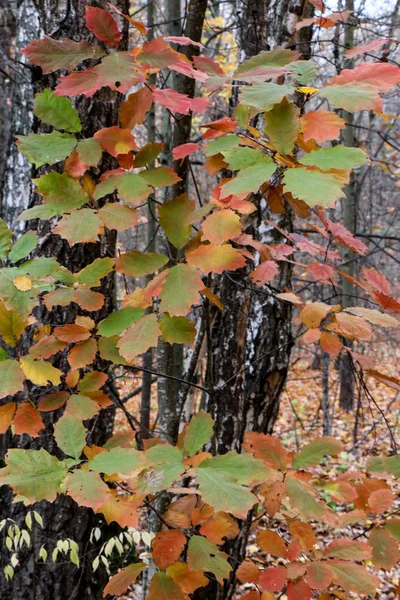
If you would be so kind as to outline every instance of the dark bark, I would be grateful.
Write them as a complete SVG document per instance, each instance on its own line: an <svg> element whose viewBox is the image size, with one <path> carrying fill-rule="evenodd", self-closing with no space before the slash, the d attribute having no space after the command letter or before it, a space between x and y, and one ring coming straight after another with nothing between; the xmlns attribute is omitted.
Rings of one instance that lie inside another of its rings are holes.
<svg viewBox="0 0 400 600"><path fill-rule="evenodd" d="M0 597L4 600L19 600L23 598L46 600L93 600L100 597L105 583L106 575L102 567L94 574L90 564L96 555L94 546L88 545L92 527L104 523L91 509L80 507L69 497L59 496L54 503L42 502L36 504L35 508L43 518L44 528L35 525L31 549L19 553L20 564L16 569L12 582L6 582L2 571L0 575ZM19 2L17 8L17 37L25 38L26 42L45 33L56 38L69 37L77 41L90 37L84 23L85 2L81 0L70 0L63 2L55 0L41 0L32 6L28 1ZM63 265L75 273L101 256L115 256L115 232L107 232L98 243L78 244L70 248L66 241L52 234L49 222L30 223L38 231L41 241L37 255L54 257ZM106 88L89 99L78 98L77 106L83 126L83 136L90 137L98 129L116 124L118 111L123 96ZM103 318L113 309L114 291L114 280L110 275L99 289L105 296L104 308L95 313L86 313L75 305L65 308L58 307L49 312L42 306L35 310L35 316L40 322L58 325L72 322L77 314L88 314L96 319ZM61 415L58 411L46 417L46 428L39 437L33 440L28 436L2 436L0 448L22 447L32 449L43 447L52 452L57 452L52 436L52 423ZM63 557L54 565L50 557L46 565L38 560L39 547L44 543L50 556L58 539L64 539L70 537L78 543L81 565L79 569ZM113 410L103 411L89 425L88 441L99 445L103 444L113 431ZM12 492L3 486L0 490L0 515L14 520L21 525L27 510L22 503L12 504ZM56 76L42 76L40 69L29 69L25 72L32 74L31 88L27 87L24 110L28 112L31 107L33 93L54 85ZM14 176L24 183L26 195L30 195L29 180L32 174L28 165L24 164L18 171L14 171L15 161L9 160L5 177L12 182ZM18 188L13 195L11 185L3 213L5 217L26 207L19 207ZM60 354L55 357L54 364L65 372L69 369L65 355ZM24 355L32 342L32 331L23 336L20 349ZM0 552L0 561L3 566L9 562L10 554L3 546ZM13 133L28 133L26 125L21 129L17 121L12 123ZM24 7L27 3L32 11L29 24L23 19ZM94 369L105 371L108 365L98 358L93 365ZM127 45L127 31L124 23L124 32L121 50ZM115 3L127 13L128 7L124 0ZM111 168L112 164L105 159L100 169ZM33 387L29 392L30 398L38 398ZM33 131L41 131L41 125L35 121ZM36 33L31 35L32 23L36 23ZM9 158L16 151L13 146L8 151ZM34 204L38 199L32 194L30 204ZM24 30L30 28L29 37Z"/></svg>

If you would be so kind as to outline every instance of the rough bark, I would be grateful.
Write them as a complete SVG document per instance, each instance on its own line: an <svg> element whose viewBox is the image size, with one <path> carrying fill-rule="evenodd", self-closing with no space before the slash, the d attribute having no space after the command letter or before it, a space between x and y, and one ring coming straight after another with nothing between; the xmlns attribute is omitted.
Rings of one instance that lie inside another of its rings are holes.
<svg viewBox="0 0 400 600"><path fill-rule="evenodd" d="M212 331L212 378L216 387L215 413L217 438L216 443L216 453L223 453L233 449L239 449L246 429L262 432L271 432L279 411L279 398L286 380L292 343L291 322L291 310L288 304L277 301L269 291L254 289L247 282L248 268L241 272L227 273L222 276L220 287L221 300L226 307L226 311L217 314ZM240 61L262 51L277 46L296 47L307 59L309 51L310 29L301 30L301 37L294 29L295 22L311 14L308 2L279 0L269 3L252 0L241 4L238 16L239 21ZM248 231L265 243L278 243L284 240L274 227L266 226L265 221L272 216L264 199L257 199L257 210L248 222ZM290 286L291 268L289 264L281 266L278 287ZM291 213L273 217L281 229L291 230Z"/></svg>
<svg viewBox="0 0 400 600"><path fill-rule="evenodd" d="M89 543L91 529L101 522L91 509L80 507L69 497L61 496L53 503L41 502L34 506L43 518L45 528L35 527L31 549L20 552L20 564L17 568L12 582L6 582L2 572L0 576L0 597L4 600L19 600L23 598L50 600L93 600L100 597L106 574L102 568L94 574L90 566L96 551ZM57 38L69 37L78 41L90 36L84 25L85 2L81 0L41 0L36 3L25 0L17 3L17 39L22 39L21 47L44 33ZM55 257L63 265L75 273L101 256L115 256L115 233L106 233L99 243L78 244L71 248L58 236L53 236L48 222L31 223L40 235L38 255ZM78 98L77 107L81 117L84 137L89 137L100 128L113 125L117 122L118 109L122 96L116 92L104 90L89 99ZM31 170L27 164L13 158L16 149L12 146L7 153L9 157L5 178L12 183L5 197L4 216L11 225L14 218L28 203L21 207L19 201L19 184L31 205L38 200L31 192L29 181L32 175ZM45 564L38 560L39 547L44 543L50 555L58 539L64 539L70 537L78 543L81 565L80 570L65 559L55 564L50 561ZM47 416L46 428L39 437L33 440L28 436L3 436L0 445L2 452L11 447L21 447L33 449L43 447L52 452L57 452L51 435L53 422L59 414ZM38 321L58 325L72 322L77 314L86 314L78 306L72 306L63 309L59 307L49 312L42 307L37 308L35 314ZM103 444L113 431L112 411L105 411L89 426L90 443ZM0 488L0 516L12 519L21 524L27 511L22 503L12 504L12 492L6 488ZM40 69L27 69L27 73L32 75L30 85L26 84L25 114L31 109L33 94L56 83L54 76L42 76ZM97 313L89 313L93 318L104 318L112 309L114 298L114 280L110 276L104 282L100 290L106 298L104 307ZM29 123L24 120L22 107L17 113L18 117L12 124L13 133L29 133ZM32 341L32 331L22 339L20 351L25 355ZM66 357L57 355L54 364L65 372L68 368ZM9 552L3 547L0 552L0 561L3 566L9 561ZM105 371L106 364L99 360L92 367ZM126 0L120 0L117 4L121 10L127 11ZM35 121L33 125L33 131L40 131L41 125ZM127 33L125 25L122 45L127 44ZM37 398L33 387L29 392L31 398ZM105 160L100 168L111 168ZM32 32L33 22L37 30ZM27 18L28 9L32 11Z"/></svg>

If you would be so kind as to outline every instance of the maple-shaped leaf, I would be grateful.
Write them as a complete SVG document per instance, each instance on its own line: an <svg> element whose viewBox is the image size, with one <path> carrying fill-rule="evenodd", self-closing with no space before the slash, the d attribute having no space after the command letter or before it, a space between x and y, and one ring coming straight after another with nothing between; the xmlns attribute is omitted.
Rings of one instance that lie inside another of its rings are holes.
<svg viewBox="0 0 400 600"><path fill-rule="evenodd" d="M319 91L319 95L328 100L333 107L338 108L342 108L350 112L354 112L360 110L373 110L380 109L382 105L382 101L376 88L370 85L362 83L347 83L343 85L333 85L326 87Z"/></svg>
<svg viewBox="0 0 400 600"><path fill-rule="evenodd" d="M207 586L209 580L206 577L203 570L192 570L186 563L180 562L175 562L173 565L167 568L167 575L172 578L175 583L181 588L183 592L190 594L201 587Z"/></svg>
<svg viewBox="0 0 400 600"><path fill-rule="evenodd" d="M14 359L9 359L0 361L0 391L1 399L9 395L13 395L24 389L24 374L20 367L19 362Z"/></svg>
<svg viewBox="0 0 400 600"><path fill-rule="evenodd" d="M213 573L218 581L222 583L223 579L227 579L232 569L227 560L228 556L226 553L220 551L216 545L210 542L206 538L197 535L193 535L189 542L188 551L188 558L189 568L198 569Z"/></svg>
<svg viewBox="0 0 400 600"><path fill-rule="evenodd" d="M180 586L174 582L174 580L166 574L162 572L156 572L153 576L148 589L147 600L190 600L189 596L183 592Z"/></svg>
<svg viewBox="0 0 400 600"><path fill-rule="evenodd" d="M147 462L143 453L133 448L128 448L116 447L96 455L88 464L88 468L99 473L104 473L110 476L116 473L120 473L124 475L130 475L131 472L145 468Z"/></svg>
<svg viewBox="0 0 400 600"><path fill-rule="evenodd" d="M65 478L67 471L67 467L63 461L59 461L56 457L51 455L42 448L38 450L9 449L5 458L6 467L0 470L0 485L6 484L11 486L16 494L20 494L32 502L43 500L51 502L56 499L57 493L61 492L60 486Z"/></svg>
<svg viewBox="0 0 400 600"><path fill-rule="evenodd" d="M110 494L110 491L108 487L102 480L99 475L92 471L88 471L83 469L78 469L68 474L66 485L67 487L67 494L71 496L80 506L85 506L97 510L101 505L105 503Z"/></svg>
<svg viewBox="0 0 400 600"><path fill-rule="evenodd" d="M137 60L146 67L167 68L199 81L204 81L209 77L201 71L194 69L190 60L184 55L176 51L170 46L164 42L163 38L159 37L143 45L142 52L138 55Z"/></svg>
<svg viewBox="0 0 400 600"><path fill-rule="evenodd" d="M302 157L299 161L301 164L318 167L319 169L327 171L331 169L344 170L352 169L360 166L368 162L368 158L365 152L359 148L351 148L340 144L329 148L321 148L317 150L314 150Z"/></svg>
<svg viewBox="0 0 400 600"><path fill-rule="evenodd" d="M381 584L381 580L377 577L368 572L366 568L353 562L349 562L337 560L332 560L328 563L334 575L334 582L341 587L347 592L353 592L370 596L375 596L377 589Z"/></svg>
<svg viewBox="0 0 400 600"><path fill-rule="evenodd" d="M39 435L40 430L44 429L45 426L37 410L28 401L23 403L19 404L13 420L14 430L17 435L27 434L33 437L35 437Z"/></svg>
<svg viewBox="0 0 400 600"><path fill-rule="evenodd" d="M65 159L74 149L76 145L76 138L66 133L62 133L54 131L48 134L42 134L38 135L32 133L27 136L16 136L19 150L26 158L38 168L46 164L53 164Z"/></svg>
<svg viewBox="0 0 400 600"><path fill-rule="evenodd" d="M256 285L260 287L273 280L275 276L279 273L279 269L278 264L274 261L269 260L263 262L249 275Z"/></svg>
<svg viewBox="0 0 400 600"><path fill-rule="evenodd" d="M126 154L132 150L136 150L137 146L134 138L129 129L122 129L116 126L111 126L113 127L104 128L96 132L93 137L99 142L103 149L113 156L116 157L121 154Z"/></svg>
<svg viewBox="0 0 400 600"><path fill-rule="evenodd" d="M303 115L300 120L301 131L303 132L305 143L312 139L319 143L322 143L328 140L333 140L338 138L342 129L344 129L346 125L346 121L333 112L324 110L318 110L314 111L310 111Z"/></svg>
<svg viewBox="0 0 400 600"><path fill-rule="evenodd" d="M149 274L151 274L162 267L169 262L169 258L165 255L154 252L147 252L143 253L136 250L122 254L117 260L116 265L116 270L119 272L129 276L140 277Z"/></svg>
<svg viewBox="0 0 400 600"><path fill-rule="evenodd" d="M67 216L63 216L54 229L54 234L57 234L66 239L69 245L72 246L78 243L82 243L97 242L104 229L102 221L94 211L90 209L81 209L80 211L76 211Z"/></svg>
<svg viewBox="0 0 400 600"><path fill-rule="evenodd" d="M93 362L95 358L97 351L97 341L93 338L91 338L78 344L71 349L68 357L68 361L72 369L78 369L83 368Z"/></svg>
<svg viewBox="0 0 400 600"><path fill-rule="evenodd" d="M382 93L390 90L400 82L400 68L394 64L381 62L375 63L363 63L352 69L345 69L341 71L340 75L331 78L328 85L342 85L351 82L360 82L363 84L368 84L377 88Z"/></svg>
<svg viewBox="0 0 400 600"><path fill-rule="evenodd" d="M180 114L189 114L190 111L196 114L202 112L208 108L209 104L209 98L190 98L188 95L180 93L172 89L167 88L162 90L158 89L153 91L153 97L156 102L162 106Z"/></svg>
<svg viewBox="0 0 400 600"><path fill-rule="evenodd" d="M195 323L184 317L171 316L167 314L164 314L160 321L160 326L163 341L171 343L180 343L178 344L187 343L193 345L196 333Z"/></svg>
<svg viewBox="0 0 400 600"><path fill-rule="evenodd" d="M202 224L203 235L202 239L210 242L215 245L219 245L230 239L238 236L242 230L242 225L239 217L235 212L230 209L225 209L213 213L206 218Z"/></svg>
<svg viewBox="0 0 400 600"><path fill-rule="evenodd" d="M118 46L121 36L117 23L113 17L111 16L109 12L102 9L91 6L86 6L86 26L99 40L103 41L106 45L114 47L114 46Z"/></svg>
<svg viewBox="0 0 400 600"><path fill-rule="evenodd" d="M273 105L280 103L285 96L293 94L295 90L294 87L287 85L280 85L273 83L262 83L247 87L241 88L240 100L242 104L249 105L261 111L267 111L272 109Z"/></svg>
<svg viewBox="0 0 400 600"><path fill-rule="evenodd" d="M147 565L141 562L131 564L124 568L112 577L110 579L104 589L103 593L103 597L105 597L109 594L119 596L125 592L131 584L135 582L137 578Z"/></svg>
<svg viewBox="0 0 400 600"><path fill-rule="evenodd" d="M86 433L87 431L81 420L71 415L64 414L57 422L54 428L54 437L59 447L66 455L72 457L78 462L83 449L86 444Z"/></svg>
<svg viewBox="0 0 400 600"><path fill-rule="evenodd" d="M86 59L95 59L103 56L105 52L98 46L89 43L85 41L77 42L69 39L57 40L47 36L42 39L31 41L29 45L20 52L26 55L32 64L39 65L42 69L44 73L50 73L55 70L62 69L70 70L77 66L80 62Z"/></svg>
<svg viewBox="0 0 400 600"><path fill-rule="evenodd" d="M198 293L205 287L198 272L194 267L184 264L179 264L167 270L167 276L160 295L161 302L160 305L160 311L167 312L172 316L185 316L189 311L192 306L198 302Z"/></svg>
<svg viewBox="0 0 400 600"><path fill-rule="evenodd" d="M143 123L147 113L151 108L153 101L152 91L146 86L140 89L140 90L129 95L125 101L121 106L119 113L119 121L123 128L132 129L139 123Z"/></svg>
<svg viewBox="0 0 400 600"><path fill-rule="evenodd" d="M327 436L315 440L309 443L300 450L300 452L295 455L292 462L292 466L297 469L304 469L318 464L325 455L336 456L343 451L344 447L342 443L331 436Z"/></svg>
<svg viewBox="0 0 400 600"><path fill-rule="evenodd" d="M184 547L186 544L186 538L184 534L176 530L172 530L168 531L164 531L158 532L152 542L152 557L156 565L159 569L164 570L178 560Z"/></svg>
<svg viewBox="0 0 400 600"><path fill-rule="evenodd" d="M145 352L151 347L157 346L158 338L161 334L161 331L155 314L149 314L142 317L128 329L125 335L120 340L117 345L122 356L129 362L136 356Z"/></svg>
<svg viewBox="0 0 400 600"><path fill-rule="evenodd" d="M337 200L345 195L342 189L343 183L330 173L324 173L314 170L309 170L305 168L294 168L286 171L283 177L284 190L303 201L311 207L317 205L332 207Z"/></svg>
<svg viewBox="0 0 400 600"><path fill-rule="evenodd" d="M289 102L286 98L283 98L280 103L275 105L271 110L266 113L265 118L265 132L269 138L271 143L280 154L288 154L292 152L299 128L299 110L294 104Z"/></svg>
<svg viewBox="0 0 400 600"><path fill-rule="evenodd" d="M100 160L102 156L102 149L98 141L92 138L85 139L79 140L76 149L80 159L85 165L90 166L96 166Z"/></svg>
<svg viewBox="0 0 400 600"><path fill-rule="evenodd" d="M82 128L78 113L72 104L70 99L61 97L57 98L50 89L46 89L41 93L36 94L34 100L34 115L47 124L51 125L57 129L63 130L66 132L80 132Z"/></svg>
<svg viewBox="0 0 400 600"><path fill-rule="evenodd" d="M224 244L221 246L216 246L212 244L201 244L199 247L187 254L187 260L189 264L200 269L206 274L210 272L218 273L222 273L227 270L231 270L232 271L244 267L246 263L243 255L229 244Z"/></svg>
<svg viewBox="0 0 400 600"><path fill-rule="evenodd" d="M191 226L185 222L194 212L195 208L195 202L188 199L187 194L183 194L170 201L164 203L159 207L160 223L169 241L178 249L183 248L189 240L191 232Z"/></svg>
<svg viewBox="0 0 400 600"><path fill-rule="evenodd" d="M139 174L126 173L122 177L118 178L116 182L120 196L127 202L132 204L135 206L139 204L148 197L152 190L151 189L148 182Z"/></svg>
<svg viewBox="0 0 400 600"><path fill-rule="evenodd" d="M265 161L259 163L242 169L235 178L224 184L221 188L220 201L231 195L241 196L257 192L260 186L267 181L276 170L276 164Z"/></svg>

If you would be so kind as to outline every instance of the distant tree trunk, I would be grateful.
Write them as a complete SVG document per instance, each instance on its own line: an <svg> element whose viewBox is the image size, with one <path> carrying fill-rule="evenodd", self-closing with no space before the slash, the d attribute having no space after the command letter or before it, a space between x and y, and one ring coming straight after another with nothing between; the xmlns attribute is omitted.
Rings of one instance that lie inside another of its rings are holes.
<svg viewBox="0 0 400 600"><path fill-rule="evenodd" d="M291 308L289 304L277 300L264 289L252 289L245 276L250 272L247 268L233 273L226 273L221 277L220 288L221 299L227 310L217 313L212 330L212 381L216 383L218 399L215 403L216 433L216 452L221 453L240 448L245 430L271 432L278 414L280 395L286 380L292 343L291 320ZM301 36L295 32L294 24L305 16L311 16L313 8L308 2L301 0L290 4L280 0L267 4L258 0L240 3L239 24L240 59L244 60L264 50L277 46L294 47L307 58L309 52L310 28L301 29ZM281 234L272 226L266 226L264 221L272 217L265 199L256 198L257 212L249 217L248 229L258 240L269 244L283 242ZM292 268L289 263L282 263L276 287L290 286ZM291 210L285 214L272 216L277 225L282 229L291 230Z"/></svg>
<svg viewBox="0 0 400 600"><path fill-rule="evenodd" d="M354 397L355 381L352 369L352 363L347 352L341 354L340 363L340 386L339 403L340 407L347 411L352 411L354 407ZM352 172L350 176L350 181L345 191L346 197L343 203L343 224L351 233L355 234L357 230L357 194L355 176ZM343 118L348 122L342 134L343 142L346 146L352 147L355 145L354 114L346 111L342 111ZM354 284L342 277L341 292L342 290L342 306L347 307L354 306ZM355 277L356 271L355 253L347 247L343 247L342 254L342 259L345 264L344 269L351 277ZM354 45L354 26L345 26L344 46L351 49ZM346 10L354 11L354 0L346 0ZM348 69L354 66L352 58L344 61L344 68ZM352 345L351 341L347 341L348 346Z"/></svg>
<svg viewBox="0 0 400 600"><path fill-rule="evenodd" d="M69 497L60 495L54 503L40 502L34 506L44 520L43 531L36 525L32 539L32 547L19 553L20 563L11 582L6 582L2 571L0 575L0 599L5 600L31 599L36 600L94 600L100 597L105 581L105 571L101 568L93 574L91 563L95 555L88 541L92 528L101 522L91 509L80 507ZM19 49L44 33L60 38L69 37L78 41L90 37L84 23L85 1L71 0L65 3L54 0L24 1L16 2L16 38L20 40ZM38 222L36 228L42 241L38 255L55 257L64 266L75 273L100 256L115 256L115 236L112 231L104 235L99 243L78 244L70 248L66 241L52 234L49 222ZM30 180L32 173L29 165L16 156L16 147L8 147L8 161L5 172L6 192L3 201L3 216L12 227L17 215L30 204L38 200L31 192ZM90 137L98 129L116 124L121 95L106 88L89 99L78 98L78 107L85 137ZM55 84L55 76L42 76L40 69L25 67L27 76L33 74L31 83L25 82L23 104L16 104L9 141L17 134L28 134L30 128L33 93ZM0 448L20 447L34 449L44 447L51 452L58 451L48 432L56 415L50 413L46 421L46 431L32 441L29 436L1 436ZM64 559L53 565L51 555L57 539L73 538L78 543L81 565L79 569ZM41 307L36 309L35 316L40 322L60 325L72 322L77 313L88 314L78 309L56 307L51 313ZM108 410L100 414L93 424L90 435L90 442L101 446L111 434L113 426L113 411ZM0 515L22 523L27 510L21 502L13 504L11 491L3 487L0 491ZM114 299L114 277L105 278L101 291L105 294L105 305L95 316L102 319L112 310ZM43 543L51 556L45 565L39 560L38 552ZM0 551L0 562L3 567L9 562L10 554L3 545ZM19 348L24 355L32 342L32 335L26 335ZM64 372L68 369L65 355L55 362ZM108 366L98 358L93 367L104 371ZM122 11L127 12L128 6L125 0L115 2ZM127 30L125 24L121 50L127 45ZM111 168L110 160L104 159L102 169ZM15 88L13 99L22 92ZM20 201L22 189L24 205ZM15 58L21 60L21 54Z"/></svg>

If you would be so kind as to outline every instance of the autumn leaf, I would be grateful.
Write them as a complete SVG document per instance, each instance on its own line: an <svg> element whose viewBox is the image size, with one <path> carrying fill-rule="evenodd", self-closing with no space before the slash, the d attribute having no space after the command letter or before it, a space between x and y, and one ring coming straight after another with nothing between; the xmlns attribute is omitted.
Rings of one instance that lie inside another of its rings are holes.
<svg viewBox="0 0 400 600"><path fill-rule="evenodd" d="M300 126L303 133L305 142L307 142L312 139L319 143L322 143L328 140L333 140L338 138L342 129L344 129L346 125L346 121L333 112L324 110L316 110L305 113L300 120Z"/></svg>
<svg viewBox="0 0 400 600"><path fill-rule="evenodd" d="M57 129L63 130L66 132L81 132L82 126L78 114L69 98L56 97L50 89L46 89L41 93L36 94L34 100L34 115L47 124L51 125Z"/></svg>
<svg viewBox="0 0 400 600"><path fill-rule="evenodd" d="M199 247L192 251L187 253L187 262L191 265L200 269L206 274L210 272L218 273L222 273L226 270L235 270L244 267L246 263L244 258L240 252L229 244L224 244L221 246L216 246L212 244L201 244Z"/></svg>
<svg viewBox="0 0 400 600"><path fill-rule="evenodd" d="M148 350L148 348L157 345L158 338L161 334L156 315L154 314L150 314L142 317L128 329L125 335L120 340L117 345L122 356L129 362L136 356Z"/></svg>
<svg viewBox="0 0 400 600"><path fill-rule="evenodd" d="M220 551L216 545L210 542L205 538L194 534L189 541L188 552L188 560L190 568L199 569L213 573L219 582L221 582L228 577L232 569L230 565L227 561L228 555Z"/></svg>
<svg viewBox="0 0 400 600"><path fill-rule="evenodd" d="M103 482L99 475L91 471L87 471L83 469L78 469L68 474L67 481L67 493L81 506L85 506L97 510L101 505L105 503L110 493L108 486Z"/></svg>
<svg viewBox="0 0 400 600"><path fill-rule="evenodd" d="M45 74L60 69L71 70L82 61L89 58L95 59L104 55L104 51L98 46L90 44L86 41L76 42L69 39L60 40L56 40L48 36L44 36L43 39L36 40L32 40L28 46L20 51L27 56L32 64L39 65Z"/></svg>
<svg viewBox="0 0 400 600"><path fill-rule="evenodd" d="M69 215L62 217L54 229L54 233L59 235L67 240L68 244L72 246L79 243L97 242L101 233L103 233L103 223L95 212L90 209L81 209L80 211L76 211Z"/></svg>
<svg viewBox="0 0 400 600"><path fill-rule="evenodd" d="M167 277L162 289L160 296L161 301L160 306L160 310L168 313L172 316L185 316L189 311L193 304L198 303L198 293L205 287L198 272L193 266L182 264L178 264L168 270Z"/></svg>
<svg viewBox="0 0 400 600"><path fill-rule="evenodd" d="M104 589L103 593L103 597L105 597L109 594L118 596L124 593L131 584L135 582L137 578L146 566L142 561L137 563L133 563L122 569L110 579Z"/></svg>
<svg viewBox="0 0 400 600"><path fill-rule="evenodd" d="M179 585L176 584L173 579L166 574L161 572L156 572L153 576L149 586L147 598L149 600L190 600L188 596L182 590Z"/></svg>
<svg viewBox="0 0 400 600"><path fill-rule="evenodd" d="M110 14L110 13L102 9L91 6L86 6L86 27L99 39L109 46L115 47L119 44L121 36L118 26L114 18Z"/></svg>
<svg viewBox="0 0 400 600"><path fill-rule="evenodd" d="M183 549L186 544L186 537L180 531L174 530L164 531L158 532L152 542L152 556L155 563L158 568L164 570L169 566L176 562L179 558Z"/></svg>
<svg viewBox="0 0 400 600"><path fill-rule="evenodd" d="M210 242L215 245L220 245L229 239L237 237L242 232L242 225L239 217L235 212L230 209L225 209L213 213L206 218L202 224L201 228L203 232L202 240Z"/></svg>
<svg viewBox="0 0 400 600"><path fill-rule="evenodd" d="M18 405L13 421L14 428L17 435L27 434L33 437L37 437L39 433L45 426L37 410L29 402L25 402Z"/></svg>

